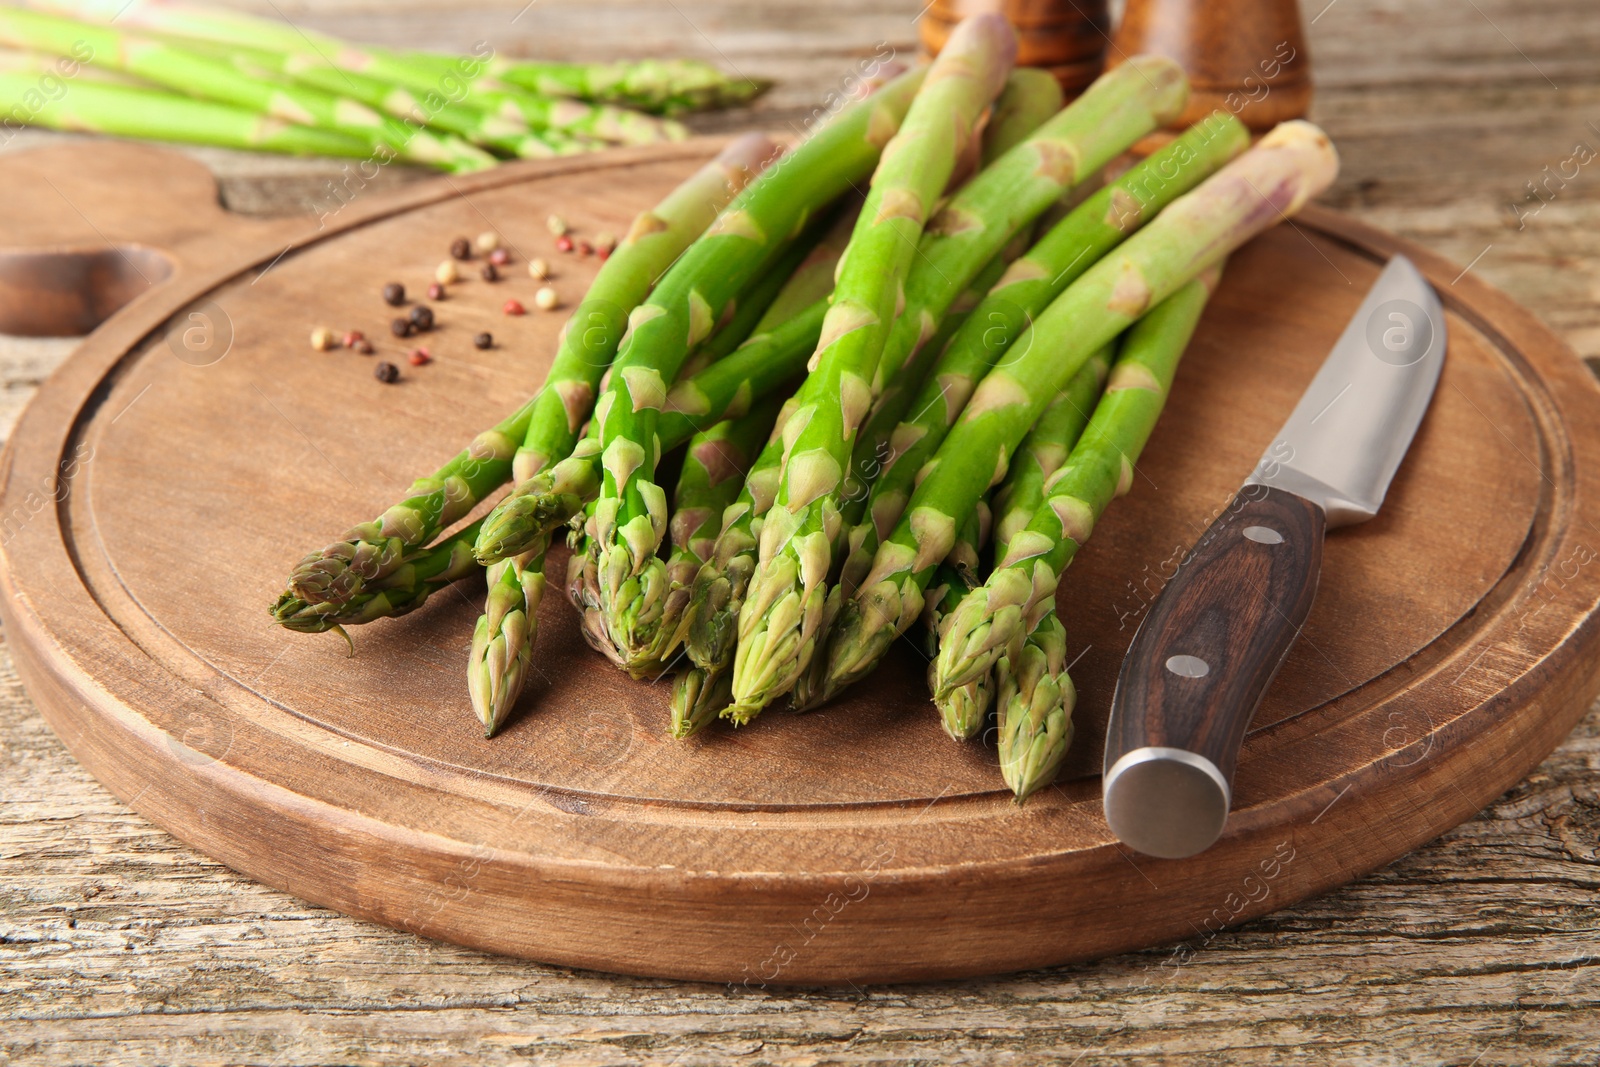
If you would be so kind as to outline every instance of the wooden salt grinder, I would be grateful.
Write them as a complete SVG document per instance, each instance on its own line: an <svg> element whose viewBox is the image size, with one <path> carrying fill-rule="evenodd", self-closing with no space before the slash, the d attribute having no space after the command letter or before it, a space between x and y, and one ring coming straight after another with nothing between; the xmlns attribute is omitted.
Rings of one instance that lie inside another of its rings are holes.
<svg viewBox="0 0 1600 1067"><path fill-rule="evenodd" d="M1107 0L934 0L920 21L921 42L929 54L937 55L956 24L970 15L996 13L1005 17L1017 31L1019 45L1017 61L1018 65L1041 67L1055 75L1069 99L1077 94L1103 72L1108 41L1109 20Z"/></svg>
<svg viewBox="0 0 1600 1067"><path fill-rule="evenodd" d="M1181 64L1191 80L1191 95L1179 125L1189 125L1218 108L1236 115L1254 131L1265 130L1282 121L1305 116L1312 96L1309 57L1297 0L1126 0L1124 15L1115 35L1110 60L1112 66L1137 53L1153 53L1171 57Z"/></svg>

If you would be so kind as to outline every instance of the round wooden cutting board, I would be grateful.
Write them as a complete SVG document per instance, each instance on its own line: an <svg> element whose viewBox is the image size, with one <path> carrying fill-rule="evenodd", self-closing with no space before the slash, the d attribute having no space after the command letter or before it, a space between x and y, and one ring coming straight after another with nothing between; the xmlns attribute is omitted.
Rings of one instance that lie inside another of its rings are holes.
<svg viewBox="0 0 1600 1067"><path fill-rule="evenodd" d="M676 743L666 736L667 686L631 682L582 645L573 610L556 594L543 602L534 682L502 735L482 738L462 675L482 581L439 593L419 613L357 629L353 658L337 635L301 636L275 628L266 610L296 559L377 512L535 387L552 353L562 315L502 316L504 299L530 300L529 256L552 258L568 303L584 292L596 260L553 254L545 218L558 211L584 236L618 231L715 148L697 142L505 168L368 196L356 170L317 223L230 218L201 167L158 149L100 144L7 157L0 165L10 247L0 250L0 331L72 333L101 323L29 406L4 453L0 608L18 667L47 720L84 765L142 814L235 869L313 902L433 937L578 967L749 984L892 981L1002 972L1200 937L1355 878L1463 821L1523 776L1562 739L1600 687L1593 608L1600 597L1600 389L1571 351L1510 300L1434 256L1326 211L1310 210L1236 253L1179 374L1172 400L1126 497L1115 503L1064 583L1061 600L1080 697L1077 741L1058 785L1018 807L1001 785L992 744L948 741L926 699L918 651L905 641L876 675L831 708L801 717L774 709L750 727ZM1439 290L1449 314L1449 358L1432 408L1377 520L1330 536L1317 604L1243 748L1230 827L1215 848L1184 861L1131 854L1110 836L1100 811L1099 751L1117 666L1145 607L1271 439L1389 254L1410 254ZM366 356L310 349L311 328L362 329L397 359L379 287L392 279L420 294L452 238L495 228L517 259L497 285L470 276L438 308L432 363L384 386ZM483 328L499 339L488 352L469 342Z"/></svg>

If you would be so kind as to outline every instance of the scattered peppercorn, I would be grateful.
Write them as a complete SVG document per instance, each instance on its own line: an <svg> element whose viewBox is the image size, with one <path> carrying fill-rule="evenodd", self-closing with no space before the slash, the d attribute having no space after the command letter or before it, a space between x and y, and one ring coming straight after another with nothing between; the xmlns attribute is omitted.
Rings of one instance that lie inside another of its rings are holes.
<svg viewBox="0 0 1600 1067"><path fill-rule="evenodd" d="M484 280L490 282L494 282L500 280L500 274L496 266L492 262L485 264L481 270L481 275Z"/></svg>
<svg viewBox="0 0 1600 1067"><path fill-rule="evenodd" d="M458 281L461 275L454 260L444 260L436 269L434 276L437 283L444 285L452 284Z"/></svg>
<svg viewBox="0 0 1600 1067"><path fill-rule="evenodd" d="M457 237L450 243L449 250L451 257L456 260L469 260L472 256L472 245L466 237Z"/></svg>
<svg viewBox="0 0 1600 1067"><path fill-rule="evenodd" d="M391 321L390 328L395 337L405 337L410 335L414 330L413 324L408 318L398 317Z"/></svg>
<svg viewBox="0 0 1600 1067"><path fill-rule="evenodd" d="M408 356L409 363L414 366L421 366L431 362L431 354L426 347L418 347L410 352Z"/></svg>
<svg viewBox="0 0 1600 1067"><path fill-rule="evenodd" d="M446 290L442 284L436 282L430 284L427 290L428 299L435 301L441 301L446 299Z"/></svg>
<svg viewBox="0 0 1600 1067"><path fill-rule="evenodd" d="M374 355L375 349L371 342L363 337L352 346L357 353L363 355Z"/></svg>
<svg viewBox="0 0 1600 1067"><path fill-rule="evenodd" d="M506 266L510 261L510 254L508 250L504 248L495 248L489 255L490 262L498 266Z"/></svg>
<svg viewBox="0 0 1600 1067"><path fill-rule="evenodd" d="M376 364L373 375L381 382L388 384L396 383L400 377L400 372L398 367L392 363L385 361Z"/></svg>
<svg viewBox="0 0 1600 1067"><path fill-rule="evenodd" d="M615 250L618 242L616 237L608 232L604 232L596 236L594 243L598 252L602 254L608 254Z"/></svg>
<svg viewBox="0 0 1600 1067"><path fill-rule="evenodd" d="M406 297L404 286L399 283L392 282L383 286L382 297L387 304L398 307L405 303Z"/></svg>
<svg viewBox="0 0 1600 1067"><path fill-rule="evenodd" d="M551 269L549 263L541 258L535 258L528 263L528 272L531 277L537 280L548 280L551 276Z"/></svg>
<svg viewBox="0 0 1600 1067"><path fill-rule="evenodd" d="M492 231L485 231L476 237L475 244L476 250L483 253L491 253L499 247L500 243L499 235Z"/></svg>
<svg viewBox="0 0 1600 1067"><path fill-rule="evenodd" d="M332 331L325 327L318 327L312 330L310 340L311 346L318 351L327 351L336 346L336 340Z"/></svg>
<svg viewBox="0 0 1600 1067"><path fill-rule="evenodd" d="M526 310L523 304L519 300L511 299L505 302L502 309L504 314L514 316L519 316L525 314Z"/></svg>
<svg viewBox="0 0 1600 1067"><path fill-rule="evenodd" d="M475 347L481 350L486 350L492 347L494 342L491 332L481 332L476 334L473 340Z"/></svg>
<svg viewBox="0 0 1600 1067"><path fill-rule="evenodd" d="M556 240L555 245L558 251L565 253L571 253L574 249L574 242L568 237L563 235Z"/></svg>
<svg viewBox="0 0 1600 1067"><path fill-rule="evenodd" d="M603 247L597 249L596 255L599 261L604 262L609 258L611 251Z"/></svg>
<svg viewBox="0 0 1600 1067"><path fill-rule="evenodd" d="M343 340L344 346L350 348L356 348L360 342L365 341L365 336L363 332L358 330L352 330L345 333Z"/></svg>
<svg viewBox="0 0 1600 1067"><path fill-rule="evenodd" d="M558 237L562 237L568 234L570 228L564 219L557 215L551 214L547 221L547 226L552 235Z"/></svg>
<svg viewBox="0 0 1600 1067"><path fill-rule="evenodd" d="M560 306L560 296L554 288L547 286L539 289L535 295L535 304L542 310L553 310Z"/></svg>
<svg viewBox="0 0 1600 1067"><path fill-rule="evenodd" d="M587 256L595 255L595 247L590 243L586 241L579 241L577 244L577 250L580 255Z"/></svg>
<svg viewBox="0 0 1600 1067"><path fill-rule="evenodd" d="M434 314L431 308L424 305L419 305L412 308L409 318L411 323L415 328L416 332L426 332L432 329L434 325Z"/></svg>

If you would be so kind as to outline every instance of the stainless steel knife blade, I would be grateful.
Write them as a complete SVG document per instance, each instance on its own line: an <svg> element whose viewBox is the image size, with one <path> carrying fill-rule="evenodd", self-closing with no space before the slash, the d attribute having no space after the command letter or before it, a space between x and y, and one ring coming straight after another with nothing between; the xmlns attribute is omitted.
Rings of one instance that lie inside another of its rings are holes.
<svg viewBox="0 0 1600 1067"><path fill-rule="evenodd" d="M1246 485L1278 487L1321 505L1330 528L1364 521L1376 515L1434 392L1443 364L1447 331L1439 298L1414 265L1404 256L1395 256L1379 276Z"/></svg>
<svg viewBox="0 0 1600 1067"><path fill-rule="evenodd" d="M1230 809L1233 774L1249 721L1309 614L1319 578L1326 529L1368 520L1377 514L1435 391L1446 354L1446 326L1439 298L1412 263L1398 255L1382 271L1255 470L1230 505L1193 548L1146 615L1123 662L1113 700L1105 751L1102 804L1111 830L1127 845L1156 857L1181 858L1207 849L1221 835Z"/></svg>

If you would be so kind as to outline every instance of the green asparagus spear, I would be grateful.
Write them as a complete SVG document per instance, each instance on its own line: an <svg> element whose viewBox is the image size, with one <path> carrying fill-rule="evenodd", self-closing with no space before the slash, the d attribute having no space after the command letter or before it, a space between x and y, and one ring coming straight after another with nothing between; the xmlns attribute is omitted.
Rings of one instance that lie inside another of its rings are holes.
<svg viewBox="0 0 1600 1067"><path fill-rule="evenodd" d="M685 140L690 132L678 122L607 104L591 103L567 97L538 96L527 93L484 90L473 94L473 103L499 116L515 119L538 131L554 131L565 135L624 145L639 145Z"/></svg>
<svg viewBox="0 0 1600 1067"><path fill-rule="evenodd" d="M290 82L270 83L245 74L229 64L183 50L156 38L17 8L0 8L0 42L16 47L36 49L61 55L88 52L87 63L133 75L172 90L253 111L288 122L345 134L366 141L370 147L384 147L399 158L430 164L455 161L434 156L431 138L410 138L389 118L354 100Z"/></svg>
<svg viewBox="0 0 1600 1067"><path fill-rule="evenodd" d="M660 617L646 620L624 620L635 632L626 647L639 649L621 665L636 677L655 677L667 669L669 658L680 642L679 624L695 575L712 550L724 510L736 499L750 465L772 429L782 398L768 397L739 419L725 421L695 435L689 445L675 492L675 506L671 524L672 550L666 565L668 593L660 602Z"/></svg>
<svg viewBox="0 0 1600 1067"><path fill-rule="evenodd" d="M840 584L851 595L869 568L881 540L894 530L923 466L932 458L981 378L1057 295L1148 219L1247 147L1249 133L1237 119L1220 111L1085 200L1009 269L938 358L904 420L889 436L890 458L872 488L867 507L872 518L845 566Z"/></svg>
<svg viewBox="0 0 1600 1067"><path fill-rule="evenodd" d="M746 412L752 403L772 393L804 370L805 361L816 345L827 304L822 299L798 317L767 334L752 337L734 353L670 391L659 424L663 453L683 443L700 427ZM569 456L524 482L516 499L509 498L487 518L477 546L480 561L487 563L546 544L549 537L598 495L603 474L600 444L591 424L590 434L577 444Z"/></svg>
<svg viewBox="0 0 1600 1067"><path fill-rule="evenodd" d="M322 601L309 601L290 592L282 594L272 609L275 620L285 628L303 633L344 632L343 627L406 614L420 606L435 590L482 570L470 552L478 523L473 523L368 584L356 595L338 604Z"/></svg>
<svg viewBox="0 0 1600 1067"><path fill-rule="evenodd" d="M987 505L981 501L965 522L950 555L937 568L922 619L926 635L925 644L931 667L944 621L966 595L981 582L979 555L990 533L992 519ZM992 678L986 677L934 699L944 728L954 740L967 740L981 729L994 697Z"/></svg>
<svg viewBox="0 0 1600 1067"><path fill-rule="evenodd" d="M900 79L843 112L750 185L723 213L709 232L686 251L632 316L606 391L595 406L602 440L603 485L587 526L584 551L591 556L595 587L584 594L587 603L598 605L614 644L627 655L625 618L650 618L659 612L653 603L667 593L663 563L655 553L666 530L666 497L653 478L660 453L656 424L669 387L692 347L705 338L729 301L780 254L783 247L812 218L868 174L921 82L921 71ZM636 596L650 602L641 606L630 603Z"/></svg>
<svg viewBox="0 0 1600 1067"><path fill-rule="evenodd" d="M1020 67L1011 71L1004 88L994 105L982 138L981 153L981 166L986 167L1027 137L1062 108L1065 99L1059 81L1047 71L1033 67Z"/></svg>
<svg viewBox="0 0 1600 1067"><path fill-rule="evenodd" d="M984 378L929 467L892 536L879 547L871 570L854 599L843 608L829 647L828 689L835 691L870 672L892 640L922 612L922 593L932 570L953 543L956 520L1004 474L1013 449L1048 401L1098 347L1243 242L1295 210L1329 184L1338 166L1328 137L1307 122L1283 123L1250 150L1164 210L1156 219L1099 262L1055 300L1015 344L1013 354Z"/></svg>
<svg viewBox="0 0 1600 1067"><path fill-rule="evenodd" d="M993 671L996 686L999 759L1004 782L1013 790L1017 804L1053 780L1075 733L1071 717L1077 693L1065 669L1066 634L1052 606L1029 633L1016 652L1001 656Z"/></svg>
<svg viewBox="0 0 1600 1067"><path fill-rule="evenodd" d="M809 378L783 431L786 450L775 507L764 518L757 566L741 611L733 678L734 703L725 713L737 723L746 723L773 699L789 691L810 660L821 619L834 542L839 532L839 499L858 429L872 403L879 358L928 215L954 169L957 152L1001 87L1015 57L1016 34L1000 16L979 16L962 21L933 63L899 133L885 149L850 244L840 262L838 282Z"/></svg>
<svg viewBox="0 0 1600 1067"><path fill-rule="evenodd" d="M1201 315L1218 272L1209 271L1155 307L1129 331L1102 397L1084 434L1063 465L1044 485L1044 498L1025 529L1013 535L984 587L954 613L936 664L936 689L944 692L984 672L1054 607L1060 576L1112 498L1129 490L1133 467L1160 414L1179 361Z"/></svg>
<svg viewBox="0 0 1600 1067"><path fill-rule="evenodd" d="M27 113L26 124L46 128L300 155L321 155L360 159L372 155L372 142L341 133L288 123L230 106L187 98L162 91L138 89L101 80L75 77L70 92ZM21 100L38 91L39 75L0 71L0 98Z"/></svg>
<svg viewBox="0 0 1600 1067"><path fill-rule="evenodd" d="M731 673L725 669L710 671L697 666L691 666L677 674L670 703L671 717L669 731L674 738L683 739L692 736L717 719L720 713L731 701Z"/></svg>
<svg viewBox="0 0 1600 1067"><path fill-rule="evenodd" d="M1003 558L1009 540L1025 527L1044 498L1044 484L1064 463L1086 426L1104 385L1115 347L1108 344L1093 355L1051 403L1021 442L1003 483L993 494L994 521L993 540L995 557Z"/></svg>

